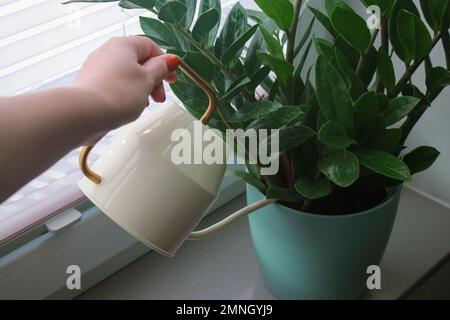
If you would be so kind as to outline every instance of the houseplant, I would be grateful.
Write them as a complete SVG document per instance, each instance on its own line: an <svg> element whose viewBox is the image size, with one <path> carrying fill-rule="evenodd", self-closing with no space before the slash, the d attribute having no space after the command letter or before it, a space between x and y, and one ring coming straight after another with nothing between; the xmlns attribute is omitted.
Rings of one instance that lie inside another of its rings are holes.
<svg viewBox="0 0 450 320"><path fill-rule="evenodd" d="M254 0L262 11L246 10L237 2L220 29L221 5L219 0L200 0L198 14L196 0L121 0L118 4L125 9L146 8L158 18L141 17L140 22L144 33L164 48L183 57L199 74L212 83L220 97L220 107L209 126L220 130L262 128L280 130L281 169L275 176L261 176L260 165L247 163L247 172L231 172L248 182L248 202L265 197L279 200L277 204L265 208L250 217L250 225L256 253L267 284L281 298L353 298L361 294L365 286L365 270L370 265L379 263L390 235L396 212L402 184L414 174L428 169L440 154L432 147L422 146L410 152L404 152L409 134L426 110L449 83L450 53L449 27L450 7L448 0L422 0L418 8L409 0L361 0L364 6L378 5L380 14L380 29L369 30L365 20L342 0L324 0L323 10L309 8L315 17L304 30L298 30L301 9L307 5L300 0ZM207 103L206 95L181 74L180 80L172 86L174 92L195 117L202 115ZM444 51L447 66L436 66L429 55L434 47ZM330 33L327 39L315 38L311 33L313 24L319 22ZM422 92L412 77L417 72L426 72L426 91ZM314 66L306 69L306 61L314 46L318 56ZM393 66L396 61L404 62L403 74L397 76ZM111 2L111 0L76 0L68 2Z"/></svg>

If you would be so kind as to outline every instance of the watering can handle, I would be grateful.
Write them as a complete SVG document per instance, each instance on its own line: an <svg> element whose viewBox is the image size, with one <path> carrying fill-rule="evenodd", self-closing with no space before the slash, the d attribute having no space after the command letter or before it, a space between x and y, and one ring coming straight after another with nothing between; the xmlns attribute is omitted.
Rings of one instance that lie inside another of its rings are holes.
<svg viewBox="0 0 450 320"><path fill-rule="evenodd" d="M179 66L180 70L184 73L206 93L208 97L209 101L208 107L206 111L200 120L204 125L207 125L214 114L217 108L218 103L218 99L215 90L210 86L208 82L204 79L183 61L181 61ZM80 168L84 175L95 184L100 184L103 178L89 168L88 163L88 157L95 145L89 146L84 146L80 152L79 163Z"/></svg>

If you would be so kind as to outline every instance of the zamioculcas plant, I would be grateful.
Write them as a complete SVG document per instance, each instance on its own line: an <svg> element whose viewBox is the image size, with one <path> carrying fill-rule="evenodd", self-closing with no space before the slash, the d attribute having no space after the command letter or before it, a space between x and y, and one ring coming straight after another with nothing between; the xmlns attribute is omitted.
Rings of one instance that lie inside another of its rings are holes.
<svg viewBox="0 0 450 320"><path fill-rule="evenodd" d="M414 126L450 81L449 0L422 0L418 9L411 0L361 0L365 6L378 5L381 13L379 29L370 30L364 18L360 16L342 0L326 0L322 10L307 6L300 0L255 0L261 11L245 9L239 2L232 8L221 28L221 2L217 0L124 0L118 2L121 7L128 9L143 8L151 11L153 17L140 17L143 33L169 52L182 56L188 64L213 85L221 99L219 109L209 125L223 131L228 128L237 129L280 129L281 168L276 176L262 176L258 165L247 165L247 172L234 172L269 198L279 199L282 204L295 209L317 213L346 214L366 210L384 201L388 189L411 179L411 175L429 168L440 154L435 148L424 146L404 154L406 140ZM193 116L201 117L207 105L207 98L204 93L180 73L180 80L172 86L173 91ZM436 66L429 53L436 47L445 52L446 66ZM314 21L320 22L330 35L325 39L312 37ZM304 28L298 28L302 8L311 11L314 17ZM421 90L411 77L417 72L426 72L426 90ZM314 67L305 68L312 47L316 49L318 57ZM393 64L401 61L404 65L401 76L396 75ZM111 2L111 0L75 0L70 2Z"/></svg>

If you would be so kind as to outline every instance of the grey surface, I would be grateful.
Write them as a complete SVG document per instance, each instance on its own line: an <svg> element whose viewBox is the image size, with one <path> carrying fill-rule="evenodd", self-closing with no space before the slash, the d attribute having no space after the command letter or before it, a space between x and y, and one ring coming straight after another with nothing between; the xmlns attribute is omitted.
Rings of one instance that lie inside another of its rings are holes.
<svg viewBox="0 0 450 320"><path fill-rule="evenodd" d="M270 299L274 298L265 286L260 274L253 251L249 233L247 219L244 219L206 240L186 243L174 259L165 258L151 252L80 296L79 299ZM382 290L369 292L364 298L371 299L394 299L399 297L450 251L450 214L449 210L406 188L402 195L401 206L386 253L381 264L382 280ZM209 224L223 216L233 212L245 204L245 197L240 197L224 207L211 217L204 223ZM434 289L427 287L428 295Z"/></svg>

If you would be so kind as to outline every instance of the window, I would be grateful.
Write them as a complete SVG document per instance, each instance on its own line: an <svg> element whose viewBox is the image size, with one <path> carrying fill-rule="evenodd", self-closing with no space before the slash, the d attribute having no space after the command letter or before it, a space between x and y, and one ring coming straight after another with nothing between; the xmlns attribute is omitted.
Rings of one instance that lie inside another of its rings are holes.
<svg viewBox="0 0 450 320"><path fill-rule="evenodd" d="M94 4L90 3L81 3L62 5L63 1L47 0L0 0L0 95L10 95L69 84L89 53L111 37L127 34L141 34L138 15L152 15L147 10L124 10L118 7L116 2ZM14 195L0 205L0 244L4 243L66 209L83 200L83 196L76 183L82 178L78 166L78 150L74 150L54 166L25 186ZM94 161L102 152L116 132L112 132L100 142L89 158ZM224 16L228 13L235 0L222 1ZM177 99L170 92L167 99Z"/></svg>

